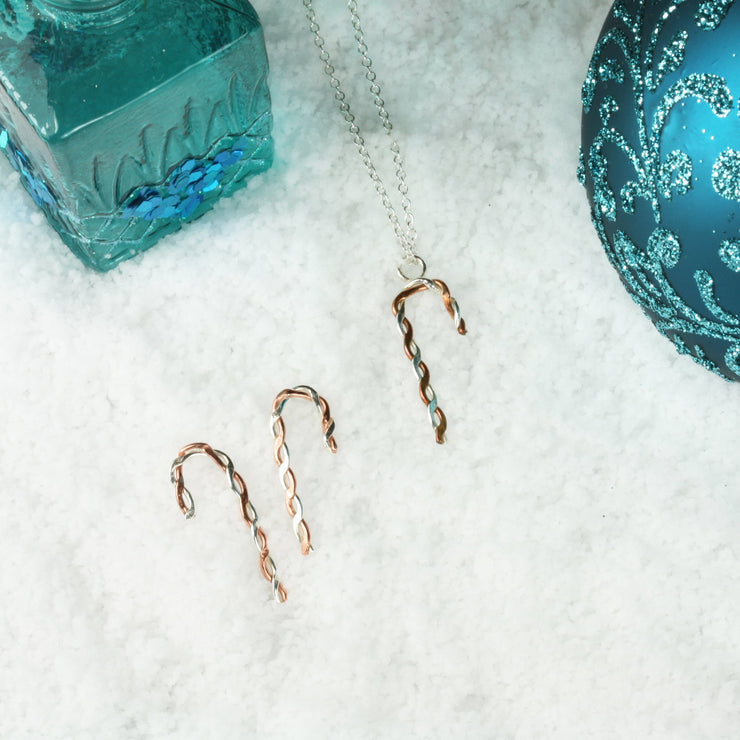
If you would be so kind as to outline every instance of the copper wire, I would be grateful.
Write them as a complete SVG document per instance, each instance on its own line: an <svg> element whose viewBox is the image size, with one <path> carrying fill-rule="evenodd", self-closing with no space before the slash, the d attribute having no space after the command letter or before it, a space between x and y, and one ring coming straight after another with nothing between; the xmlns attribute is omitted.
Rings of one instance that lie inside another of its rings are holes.
<svg viewBox="0 0 740 740"><path fill-rule="evenodd" d="M243 478L234 468L233 463L227 455L205 443L193 443L185 446L179 452L171 467L170 478L176 489L177 503L187 519L191 518L196 514L192 497L185 485L182 469L185 461L195 455L201 454L208 457L227 475L232 489L239 497L242 516L249 527L254 541L259 552L260 566L263 575L271 584L275 600L282 604L287 598L287 592L277 578L276 566L269 552L265 533L258 524L257 514L249 499L247 488Z"/></svg>
<svg viewBox="0 0 740 740"><path fill-rule="evenodd" d="M302 554L308 555L312 550L310 530L303 516L303 508L302 503L296 492L296 477L290 466L290 455L285 439L285 425L281 415L288 400L292 398L299 398L313 402L321 415L321 422L325 443L332 453L337 453L337 443L333 436L335 427L327 401L309 386L301 385L291 389L284 389L276 397L273 404L271 419L271 427L274 438L273 457L279 468L280 481L285 491L285 502L286 508L293 521L294 532L301 545Z"/></svg>
<svg viewBox="0 0 740 740"><path fill-rule="evenodd" d="M421 278L410 282L398 295L393 302L392 309L403 339L405 354L412 363L419 382L420 397L428 409L430 420L435 431L437 444L444 444L447 427L447 418L439 406L436 394L430 383L430 375L428 367L421 358L420 349L414 340L413 327L405 315L405 301L418 293L428 290L434 290L441 293L446 310L453 320L460 335L466 335L467 329L456 300L452 297L446 284L442 280Z"/></svg>

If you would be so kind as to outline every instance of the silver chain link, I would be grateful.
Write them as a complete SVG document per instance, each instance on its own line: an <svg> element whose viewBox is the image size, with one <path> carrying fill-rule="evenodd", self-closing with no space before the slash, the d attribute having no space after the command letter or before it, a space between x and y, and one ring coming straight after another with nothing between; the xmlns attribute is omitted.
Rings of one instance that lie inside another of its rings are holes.
<svg viewBox="0 0 740 740"><path fill-rule="evenodd" d="M348 6L354 30L354 36L373 100L383 127L390 140L390 144L405 222L405 229L400 223L397 212L388 194L367 147L340 81L337 77L324 39L321 35L312 0L303 0L314 41L339 107L364 164L386 211L404 255L398 271L403 280L423 277L426 265L416 252L417 231L414 226L414 221L404 165L399 145L393 133L393 126L386 108L368 50L357 8L357 0L348 0Z"/></svg>

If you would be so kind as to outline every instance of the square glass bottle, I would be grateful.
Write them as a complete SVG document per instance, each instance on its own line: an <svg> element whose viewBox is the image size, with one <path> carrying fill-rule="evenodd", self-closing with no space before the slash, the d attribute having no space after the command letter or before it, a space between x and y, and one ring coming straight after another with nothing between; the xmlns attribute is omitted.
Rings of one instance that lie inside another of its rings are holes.
<svg viewBox="0 0 740 740"><path fill-rule="evenodd" d="M0 145L20 174L23 184L68 246L88 265L103 271L152 246L159 238L206 212L218 198L242 186L248 177L269 168L273 160L272 121L267 83L268 65L260 19L246 0L0 0Z"/></svg>

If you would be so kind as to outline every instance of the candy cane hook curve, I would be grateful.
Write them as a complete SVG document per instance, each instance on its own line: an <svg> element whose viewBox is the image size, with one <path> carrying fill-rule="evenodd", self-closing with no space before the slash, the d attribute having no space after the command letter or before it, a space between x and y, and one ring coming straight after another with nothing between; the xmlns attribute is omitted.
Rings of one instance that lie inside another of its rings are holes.
<svg viewBox="0 0 740 740"><path fill-rule="evenodd" d="M202 454L211 459L227 476L232 490L236 493L240 500L242 516L249 527L254 541L260 554L260 568L264 576L271 584L274 598L277 602L282 603L287 599L287 592L278 579L275 563L270 555L265 534L258 522L258 516L250 501L246 485L242 477L234 468L232 460L223 452L215 449L205 443L192 443L182 448L173 462L170 471L170 480L175 485L178 505L187 519L192 518L195 514L194 502L191 494L185 485L182 468L186 460L193 456Z"/></svg>
<svg viewBox="0 0 740 740"><path fill-rule="evenodd" d="M285 439L285 426L282 417L283 409L290 398L299 398L313 402L321 415L321 421L325 444L333 454L337 452L337 445L334 435L335 424L332 418L327 401L310 386L300 385L290 389L284 389L276 397L273 404L271 419L271 429L274 437L273 454L274 460L279 469L280 481L285 491L285 502L287 510L292 519L294 532L301 545L302 555L308 555L312 550L310 531L303 517L303 508L301 500L296 493L296 477L290 466L290 455Z"/></svg>

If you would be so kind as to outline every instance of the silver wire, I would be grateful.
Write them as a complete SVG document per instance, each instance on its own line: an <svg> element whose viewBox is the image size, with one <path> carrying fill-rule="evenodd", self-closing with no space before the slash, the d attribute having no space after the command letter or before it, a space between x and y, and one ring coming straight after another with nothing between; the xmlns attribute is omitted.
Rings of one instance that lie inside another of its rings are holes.
<svg viewBox="0 0 740 740"><path fill-rule="evenodd" d="M434 430L436 431L441 422L436 413L438 406L438 398L430 382L421 389L425 397L429 418ZM420 384L428 371L423 363L420 349L413 338L407 344L409 350L412 354L411 360L413 369L417 377ZM399 331L404 338L408 337L405 322L405 305L401 305L396 315L397 324ZM419 280L412 283L409 287L416 283L427 283L432 282L427 280Z"/></svg>
<svg viewBox="0 0 740 740"><path fill-rule="evenodd" d="M262 559L265 563L267 573L269 574L273 595L276 601L281 602L280 593L281 584L278 578L275 564L271 556L263 554L265 546L264 535L260 533L260 527L257 513L248 497L245 505L243 505L243 512L254 542ZM241 491L235 477L235 467L230 457L222 451L211 448L218 457L223 465L231 489L242 502L246 496L245 491ZM173 461L170 471L170 479L173 484L177 484L176 472L189 458L198 455L210 456L204 449L195 449L179 456ZM192 519L195 515L195 507L192 495L187 487L183 486L183 499L188 510L184 512L186 519Z"/></svg>
<svg viewBox="0 0 740 740"><path fill-rule="evenodd" d="M337 76L318 23L312 0L303 0L311 32L326 74L350 133L370 177L381 200L404 255L398 269L403 278L404 267L413 264L421 265L423 271L417 277L423 277L426 266L415 250L417 238L403 158L397 141L393 133L393 128L369 54L355 0L349 0L347 7L351 16L355 39L366 79L370 85L370 91L383 127L390 140L390 148L396 168L395 172L406 226L402 227L395 208L374 163L345 93Z"/></svg>
<svg viewBox="0 0 740 740"><path fill-rule="evenodd" d="M336 443L333 439L335 424L329 413L328 404L323 400L315 389L307 385L297 385L292 389L281 392L277 397L270 419L270 426L274 441L274 458L279 467L279 478L286 495L286 502L288 510L291 515L294 534L304 550L304 555L314 550L310 542L310 534L304 518L304 510L302 502L296 491L295 475L291 469L290 452L285 439L285 427L281 417L286 404L294 392L304 393L315 405L322 419L322 427L324 431L324 443L331 452L336 452ZM279 401L281 394L286 395Z"/></svg>

